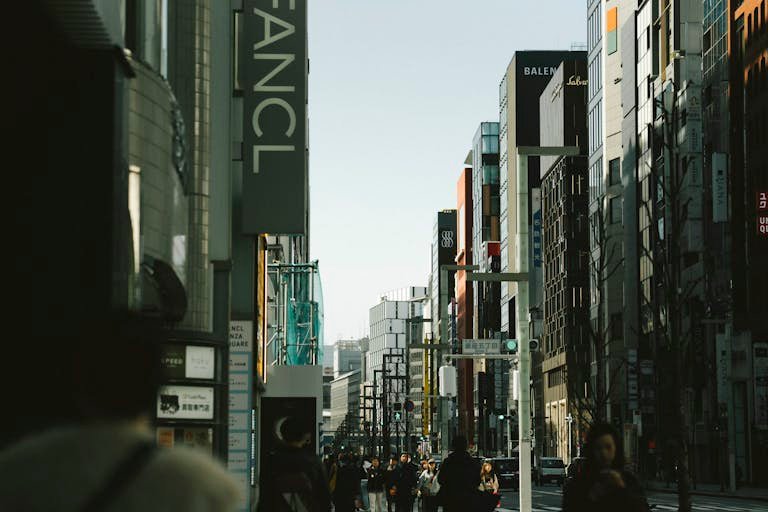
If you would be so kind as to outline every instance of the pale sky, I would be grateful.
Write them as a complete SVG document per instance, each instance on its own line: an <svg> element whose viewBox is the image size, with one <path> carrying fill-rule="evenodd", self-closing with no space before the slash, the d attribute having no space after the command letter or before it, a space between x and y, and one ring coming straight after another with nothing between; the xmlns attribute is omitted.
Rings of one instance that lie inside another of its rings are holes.
<svg viewBox="0 0 768 512"><path fill-rule="evenodd" d="M323 283L325 314L325 344L331 344L340 338L356 337L368 333L368 309L377 303L382 292L409 286L427 286L433 225L437 210L456 207L456 183L477 127L481 121L498 121L498 85L515 50L569 49L573 42L586 43L586 1L578 0L321 0L309 4L309 81L311 220L311 259L318 259Z"/></svg>

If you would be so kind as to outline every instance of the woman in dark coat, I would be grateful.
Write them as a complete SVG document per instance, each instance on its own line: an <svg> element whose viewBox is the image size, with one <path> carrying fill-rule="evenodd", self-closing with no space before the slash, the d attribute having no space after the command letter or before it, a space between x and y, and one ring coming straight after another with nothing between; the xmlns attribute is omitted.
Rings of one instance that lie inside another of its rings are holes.
<svg viewBox="0 0 768 512"><path fill-rule="evenodd" d="M623 451L618 433L611 425L602 423L593 426L589 433L586 444L587 466L583 472L567 484L564 491L563 512L607 512L611 511L632 512L647 512L649 508L640 485L636 477L624 469Z"/></svg>

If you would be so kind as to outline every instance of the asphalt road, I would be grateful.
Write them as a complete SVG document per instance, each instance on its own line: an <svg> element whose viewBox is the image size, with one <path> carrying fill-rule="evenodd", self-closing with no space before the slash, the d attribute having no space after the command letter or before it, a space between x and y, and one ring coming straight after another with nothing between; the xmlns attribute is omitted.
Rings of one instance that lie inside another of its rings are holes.
<svg viewBox="0 0 768 512"><path fill-rule="evenodd" d="M693 512L702 512L722 511L727 512L763 512L768 510L768 503L761 501L755 501L736 498L697 496L693 495ZM557 485L534 486L533 495L533 512L552 512L561 510L562 490ZM656 505L656 511L660 512L677 510L677 495L669 493L647 493L649 504ZM517 493L510 490L502 490L502 507L496 510L500 512L518 510L518 503L519 497Z"/></svg>

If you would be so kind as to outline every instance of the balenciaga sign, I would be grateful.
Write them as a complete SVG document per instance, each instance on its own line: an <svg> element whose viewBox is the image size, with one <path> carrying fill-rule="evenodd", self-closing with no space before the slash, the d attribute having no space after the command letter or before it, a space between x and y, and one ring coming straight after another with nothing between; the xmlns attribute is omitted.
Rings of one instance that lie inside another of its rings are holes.
<svg viewBox="0 0 768 512"><path fill-rule="evenodd" d="M525 66L523 70L525 76L551 76L555 74L557 68L548 66Z"/></svg>
<svg viewBox="0 0 768 512"><path fill-rule="evenodd" d="M243 0L240 73L244 104L243 137L243 230L245 234L306 234L308 184L307 171L307 57L306 25L307 19L306 0Z"/></svg>

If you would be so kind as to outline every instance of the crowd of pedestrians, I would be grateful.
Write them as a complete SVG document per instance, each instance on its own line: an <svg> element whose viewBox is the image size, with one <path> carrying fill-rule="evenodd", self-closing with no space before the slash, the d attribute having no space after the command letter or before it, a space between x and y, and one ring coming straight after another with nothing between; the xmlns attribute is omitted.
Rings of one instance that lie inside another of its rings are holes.
<svg viewBox="0 0 768 512"><path fill-rule="evenodd" d="M296 425L290 423L284 437L290 444L270 469L271 481L262 483L264 497L259 512L305 510L309 512L354 512L358 511L381 512L429 512L437 512L441 506L443 512L490 512L500 506L500 485L491 460L482 461L468 453L466 437L456 436L451 452L439 467L434 459L422 459L418 465L407 452L391 456L385 465L377 456L362 457L348 453L326 458L324 467L316 460L299 452L309 438L309 430L298 430ZM587 444L587 468L565 486L563 504L564 512L597 511L648 512L648 506L637 478L624 469L620 439L613 426L600 424L594 426L589 434ZM291 501L285 498L292 492L302 492L306 498ZM307 479L298 478L296 468L307 467ZM276 501L268 498L275 494L281 498ZM299 503L306 508L290 508Z"/></svg>

